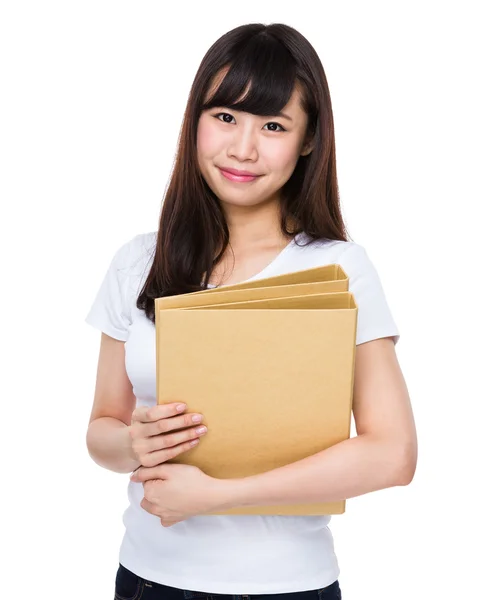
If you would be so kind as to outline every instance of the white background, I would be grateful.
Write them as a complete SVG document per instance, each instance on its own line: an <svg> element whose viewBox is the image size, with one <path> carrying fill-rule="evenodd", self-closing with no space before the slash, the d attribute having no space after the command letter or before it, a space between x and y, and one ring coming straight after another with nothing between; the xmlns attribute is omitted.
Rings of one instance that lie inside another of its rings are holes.
<svg viewBox="0 0 492 600"><path fill-rule="evenodd" d="M220 3L86 0L81 2L2 2L0 12L1 137L2 375L2 561L2 598L109 599L113 594L128 476L103 469L90 461L84 439L93 398L100 334L83 322L116 248L136 234L156 230L162 197L168 180L188 92L202 56L220 35L240 24L282 22L297 28L313 44L325 66L333 103L340 191L343 211L352 239L364 246L376 266L401 335L396 351L411 395L419 436L419 464L411 486L390 489L348 500L346 513L332 519L343 600L492 599L490 577L491 553L490 336L490 252L491 156L490 24L485 15L485 2L274 2Z"/></svg>

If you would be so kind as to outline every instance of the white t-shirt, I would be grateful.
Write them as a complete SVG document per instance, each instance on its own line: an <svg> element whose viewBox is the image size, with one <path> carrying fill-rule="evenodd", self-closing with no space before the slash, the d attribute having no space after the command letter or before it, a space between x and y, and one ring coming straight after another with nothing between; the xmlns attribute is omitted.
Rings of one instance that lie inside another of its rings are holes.
<svg viewBox="0 0 492 600"><path fill-rule="evenodd" d="M293 516L223 515L195 516L169 527L163 527L158 517L147 512L140 506L144 491L143 484L129 481L128 488L129 505L122 516L126 530L120 547L119 562L142 578L177 588L221 594L275 594L318 589L329 585L338 579L340 573L329 524L331 516ZM125 342L125 365L139 407L156 405L156 382L155 327L134 304L152 263L156 240L156 232L138 234L116 251L85 321L111 337ZM353 293L358 309L356 344L391 335L396 345L400 336L386 300L378 274L363 247L354 242L331 240L317 241L306 247L297 246L294 239L265 269L249 280L253 280L332 263L340 264L349 277L349 290ZM296 239L305 242L305 234L299 234Z"/></svg>

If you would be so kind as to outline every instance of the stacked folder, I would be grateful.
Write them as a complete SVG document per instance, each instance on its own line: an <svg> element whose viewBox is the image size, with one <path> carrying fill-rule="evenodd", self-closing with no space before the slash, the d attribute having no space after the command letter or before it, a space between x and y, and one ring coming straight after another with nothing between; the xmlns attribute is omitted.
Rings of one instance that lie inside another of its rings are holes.
<svg viewBox="0 0 492 600"><path fill-rule="evenodd" d="M321 451L350 437L358 307L348 285L349 279L339 264L332 264L296 272L187 294L155 299L157 404L185 401L189 411L203 414L208 431L197 446L169 462L196 465L210 476L220 478L242 478L270 470L299 460ZM207 514L317 515L345 513L345 500L340 502L269 506L240 507Z"/></svg>

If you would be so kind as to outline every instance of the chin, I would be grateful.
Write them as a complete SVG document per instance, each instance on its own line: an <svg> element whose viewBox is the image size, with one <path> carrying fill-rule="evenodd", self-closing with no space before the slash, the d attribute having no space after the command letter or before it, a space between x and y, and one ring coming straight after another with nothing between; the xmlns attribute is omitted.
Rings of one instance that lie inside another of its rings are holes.
<svg viewBox="0 0 492 600"><path fill-rule="evenodd" d="M216 194L217 197L222 205L226 206L235 207L253 207L258 206L265 203L267 199L263 197L251 197L251 195L247 195L243 197L234 198L228 195L224 194Z"/></svg>

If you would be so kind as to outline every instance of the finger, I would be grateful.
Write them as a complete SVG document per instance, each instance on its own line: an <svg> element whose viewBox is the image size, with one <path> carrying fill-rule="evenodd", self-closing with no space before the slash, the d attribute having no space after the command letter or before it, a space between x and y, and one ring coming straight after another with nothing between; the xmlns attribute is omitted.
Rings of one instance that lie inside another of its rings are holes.
<svg viewBox="0 0 492 600"><path fill-rule="evenodd" d="M158 505L154 504L148 500L144 497L140 503L140 506L147 512L156 516L159 516L158 511Z"/></svg>
<svg viewBox="0 0 492 600"><path fill-rule="evenodd" d="M145 440L146 448L149 453L159 450L171 448L178 445L202 436L207 432L207 428L201 425L198 427L196 426L187 428L176 432L167 433L150 437Z"/></svg>
<svg viewBox="0 0 492 600"><path fill-rule="evenodd" d="M143 483L144 489L144 498L151 503L155 505L158 505L161 496L163 492L162 486L164 480L158 480L154 479Z"/></svg>
<svg viewBox="0 0 492 600"><path fill-rule="evenodd" d="M161 518L161 522L162 526L167 527L169 527L177 523L185 520L186 519L172 520L168 520Z"/></svg>
<svg viewBox="0 0 492 600"><path fill-rule="evenodd" d="M195 447L200 441L197 437L181 444L158 451L151 452L145 455L142 460L142 466L146 468L153 468L158 466L162 463L164 463L189 450Z"/></svg>
<svg viewBox="0 0 492 600"><path fill-rule="evenodd" d="M196 427L200 425L203 419L203 415L196 413L190 413L183 415L159 419L159 420L146 425L146 436L150 437L169 432L194 426Z"/></svg>
<svg viewBox="0 0 492 600"><path fill-rule="evenodd" d="M159 479L163 480L168 478L170 474L170 469L173 468L173 465L159 464L158 466L150 467L139 467L138 470L133 473L130 479L135 482L144 482L153 479Z"/></svg>
<svg viewBox="0 0 492 600"><path fill-rule="evenodd" d="M138 421L144 423L156 421L163 418L167 418L183 412L188 408L184 403L178 402L176 403L171 403L155 405L151 407L142 406L135 409L132 414L132 422Z"/></svg>

